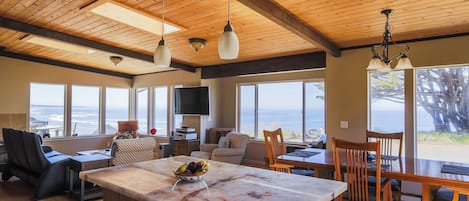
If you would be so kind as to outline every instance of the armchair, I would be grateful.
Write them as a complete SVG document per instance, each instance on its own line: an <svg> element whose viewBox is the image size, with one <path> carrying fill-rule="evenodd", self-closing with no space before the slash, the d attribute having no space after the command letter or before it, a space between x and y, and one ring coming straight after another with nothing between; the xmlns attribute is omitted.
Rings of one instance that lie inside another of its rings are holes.
<svg viewBox="0 0 469 201"><path fill-rule="evenodd" d="M195 151L191 153L191 156L201 158L230 163L237 164L241 163L245 153L246 147L250 140L249 136L244 134L234 133L230 133L226 135L226 137L230 143L229 148L223 148L219 147L219 144L200 144L200 151Z"/></svg>
<svg viewBox="0 0 469 201"><path fill-rule="evenodd" d="M12 176L16 176L22 180L34 186L34 199L39 199L54 193L62 192L65 188L66 180L66 166L68 163L69 156L56 151L53 151L48 148L49 152L45 153L44 149L41 145L41 140L38 134L3 128L3 136L7 151L8 159L6 170L2 173L2 178L5 182Z"/></svg>

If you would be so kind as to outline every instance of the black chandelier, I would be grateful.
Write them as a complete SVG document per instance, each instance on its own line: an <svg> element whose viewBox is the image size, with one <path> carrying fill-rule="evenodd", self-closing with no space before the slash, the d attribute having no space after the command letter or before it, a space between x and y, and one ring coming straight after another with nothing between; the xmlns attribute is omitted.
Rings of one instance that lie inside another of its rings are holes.
<svg viewBox="0 0 469 201"><path fill-rule="evenodd" d="M392 35L389 29L389 15L394 11L391 9L386 9L381 11L381 14L385 15L386 19L385 30L383 34L383 40L381 44L376 45L372 46L371 50L373 55L373 56L367 68L370 71L374 70L381 71L401 70L408 69L412 69L413 67L407 55L410 49L407 44L396 44L392 39ZM389 57L389 47L393 45L405 47L403 51L393 55ZM398 61L396 65L393 69L390 64L397 59ZM383 49L381 54L377 52L378 47Z"/></svg>

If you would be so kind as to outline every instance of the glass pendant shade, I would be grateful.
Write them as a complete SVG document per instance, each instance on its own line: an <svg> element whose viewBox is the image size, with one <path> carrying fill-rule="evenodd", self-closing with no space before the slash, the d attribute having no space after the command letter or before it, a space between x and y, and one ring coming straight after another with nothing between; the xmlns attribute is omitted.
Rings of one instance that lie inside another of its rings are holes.
<svg viewBox="0 0 469 201"><path fill-rule="evenodd" d="M167 67L169 67L171 63L171 53L169 48L165 45L165 41L163 40L164 39L160 40L159 44L155 51L153 59L154 59L154 64L158 67L162 68Z"/></svg>
<svg viewBox="0 0 469 201"><path fill-rule="evenodd" d="M373 57L370 61L368 66L367 69L369 71L378 70L376 69L382 68L386 65L377 57Z"/></svg>
<svg viewBox="0 0 469 201"><path fill-rule="evenodd" d="M412 69L413 67L409 58L405 55L403 55L398 61L398 62L394 70L399 70Z"/></svg>
<svg viewBox="0 0 469 201"><path fill-rule="evenodd" d="M220 37L218 41L218 49L219 57L222 59L226 60L235 59L238 57L239 51L239 42L238 38L236 34L233 30L229 22L229 20L226 26L225 26L223 34Z"/></svg>
<svg viewBox="0 0 469 201"><path fill-rule="evenodd" d="M376 70L379 72L388 72L392 71L392 69L390 65L391 64L385 64L384 62L380 62L383 64Z"/></svg>

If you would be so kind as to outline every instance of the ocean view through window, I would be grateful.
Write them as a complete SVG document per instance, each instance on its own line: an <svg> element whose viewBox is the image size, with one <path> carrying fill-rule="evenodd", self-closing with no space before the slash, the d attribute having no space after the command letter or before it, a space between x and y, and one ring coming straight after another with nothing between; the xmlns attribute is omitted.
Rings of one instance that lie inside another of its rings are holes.
<svg viewBox="0 0 469 201"><path fill-rule="evenodd" d="M81 136L96 135L100 134L99 127L99 119L100 87L94 86L78 86L74 85L72 88L72 97L71 118L71 122L72 136Z"/></svg>
<svg viewBox="0 0 469 201"><path fill-rule="evenodd" d="M308 143L314 140L318 140L320 135L324 133L325 120L324 113L325 109L324 98L324 80L316 80L314 81L300 81L280 82L247 84L241 84L238 91L239 95L239 124L238 126L240 131L249 135L254 138L263 139L263 130L273 130L278 128L282 128L284 139L289 142Z"/></svg>
<svg viewBox="0 0 469 201"><path fill-rule="evenodd" d="M48 136L53 138L56 137L64 137L64 124L65 102L65 85L61 84L30 83L30 89L29 130L38 134L46 137Z"/></svg>
<svg viewBox="0 0 469 201"><path fill-rule="evenodd" d="M169 108L168 100L168 87L164 86L165 87L156 87L152 90L154 90L154 96L153 100L154 102L153 111L154 109L153 116L153 126L157 131L156 135L161 136L167 136L168 132L167 130L168 124L168 106Z"/></svg>
<svg viewBox="0 0 469 201"><path fill-rule="evenodd" d="M120 121L129 119L129 89L125 88L118 88L106 87L106 113L105 130L105 134L113 134L117 132L117 122Z"/></svg>
<svg viewBox="0 0 469 201"><path fill-rule="evenodd" d="M140 134L148 134L148 88L139 88L137 89L136 90L136 104L137 102L136 109L137 113L136 115L138 122L138 131L136 131Z"/></svg>

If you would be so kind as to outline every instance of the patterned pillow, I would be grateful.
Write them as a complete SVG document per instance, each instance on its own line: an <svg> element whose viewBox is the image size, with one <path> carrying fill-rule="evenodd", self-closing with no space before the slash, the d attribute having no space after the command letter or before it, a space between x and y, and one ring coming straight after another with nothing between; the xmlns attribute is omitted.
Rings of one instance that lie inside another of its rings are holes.
<svg viewBox="0 0 469 201"><path fill-rule="evenodd" d="M116 135L116 139L132 139L133 137L133 131L119 131L121 132L117 132Z"/></svg>
<svg viewBox="0 0 469 201"><path fill-rule="evenodd" d="M221 137L219 140L218 145L219 148L230 148L230 143L229 138L225 137Z"/></svg>

